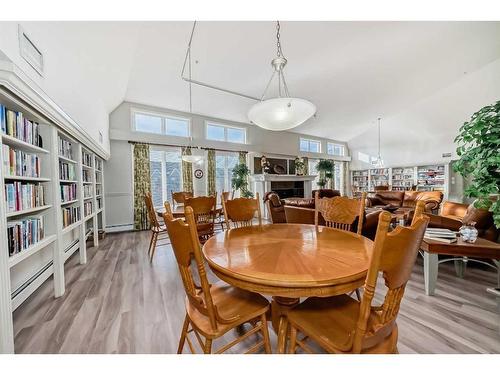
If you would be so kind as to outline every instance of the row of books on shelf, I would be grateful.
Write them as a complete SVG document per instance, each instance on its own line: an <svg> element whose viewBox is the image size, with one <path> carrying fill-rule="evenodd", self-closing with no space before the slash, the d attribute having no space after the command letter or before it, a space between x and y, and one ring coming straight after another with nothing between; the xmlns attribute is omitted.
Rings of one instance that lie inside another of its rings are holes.
<svg viewBox="0 0 500 375"><path fill-rule="evenodd" d="M96 195L101 195L102 193L102 185L96 185Z"/></svg>
<svg viewBox="0 0 500 375"><path fill-rule="evenodd" d="M98 159L96 159L95 163L95 167L97 171L102 171L102 161Z"/></svg>
<svg viewBox="0 0 500 375"><path fill-rule="evenodd" d="M5 144L2 147L3 168L4 176L40 177L41 171L41 160L39 156L35 154L27 153L23 151L15 149Z"/></svg>
<svg viewBox="0 0 500 375"><path fill-rule="evenodd" d="M40 124L25 118L23 113L14 111L7 108L4 105L0 104L0 125L2 133L39 147L43 147L43 142L40 133Z"/></svg>
<svg viewBox="0 0 500 375"><path fill-rule="evenodd" d="M102 208L102 198L97 198L96 200L97 204L97 208L100 209Z"/></svg>
<svg viewBox="0 0 500 375"><path fill-rule="evenodd" d="M73 181L77 179L76 178L75 166L72 164L60 161L59 164L59 172L60 180L69 180Z"/></svg>
<svg viewBox="0 0 500 375"><path fill-rule="evenodd" d="M9 257L26 249L42 240L44 237L44 216L39 216L37 217L31 217L21 220L8 222L7 227L7 238Z"/></svg>
<svg viewBox="0 0 500 375"><path fill-rule="evenodd" d="M14 212L33 208L45 205L44 192L44 187L42 184L24 183L18 181L9 183L5 183L6 208L7 212Z"/></svg>
<svg viewBox="0 0 500 375"><path fill-rule="evenodd" d="M71 206L67 207L63 207L62 210L63 227L67 227L67 226L77 222L80 220L81 214L80 206Z"/></svg>
<svg viewBox="0 0 500 375"><path fill-rule="evenodd" d="M84 203L84 217L86 217L92 214L93 211L92 206L93 206L91 201Z"/></svg>
<svg viewBox="0 0 500 375"><path fill-rule="evenodd" d="M73 160L73 146L72 142L69 141L63 138L59 137L58 142L58 149L59 155L69 159Z"/></svg>
<svg viewBox="0 0 500 375"><path fill-rule="evenodd" d="M84 169L83 171L82 169L82 178L84 182L91 182L92 175L90 170L88 170Z"/></svg>
<svg viewBox="0 0 500 375"><path fill-rule="evenodd" d="M89 198L93 196L92 185L85 185L84 184L83 189L84 198Z"/></svg>
<svg viewBox="0 0 500 375"><path fill-rule="evenodd" d="M92 155L87 153L83 151L82 152L82 161L83 165L87 166L88 167L92 167Z"/></svg>
<svg viewBox="0 0 500 375"><path fill-rule="evenodd" d="M66 185L60 185L61 197L62 202L66 202L71 201L77 199L77 185L75 184L68 184Z"/></svg>

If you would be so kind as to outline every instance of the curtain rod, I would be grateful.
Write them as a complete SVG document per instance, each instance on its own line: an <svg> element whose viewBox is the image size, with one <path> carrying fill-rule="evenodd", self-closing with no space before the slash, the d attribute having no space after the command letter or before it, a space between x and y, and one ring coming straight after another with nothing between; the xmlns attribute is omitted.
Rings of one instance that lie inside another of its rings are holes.
<svg viewBox="0 0 500 375"><path fill-rule="evenodd" d="M197 149L196 148L204 150L212 150L226 152L242 152L249 153L249 151L245 150L235 150L223 149L215 148L192 146L186 146L170 144L153 143L149 142L129 141L127 142L130 144L146 144L152 146L174 147L178 147L180 148L185 147L189 147L193 149Z"/></svg>

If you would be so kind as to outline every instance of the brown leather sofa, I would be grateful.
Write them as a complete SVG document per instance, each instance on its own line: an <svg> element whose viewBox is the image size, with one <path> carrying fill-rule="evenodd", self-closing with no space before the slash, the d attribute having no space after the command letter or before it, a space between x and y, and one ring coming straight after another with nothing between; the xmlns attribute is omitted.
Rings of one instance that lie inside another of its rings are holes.
<svg viewBox="0 0 500 375"><path fill-rule="evenodd" d="M366 207L381 207L389 205L396 206L404 210L410 211L414 209L417 202L422 200L426 202L425 207L426 212L430 213L431 212L437 213L443 198L443 193L438 191L381 191L369 195L366 200Z"/></svg>
<svg viewBox="0 0 500 375"><path fill-rule="evenodd" d="M475 208L473 204L469 205L455 202L445 201L442 206L440 215L428 214L430 218L429 227L451 229L449 230L458 231L461 226L465 224L469 224L475 222L475 226L478 231L479 237L495 242L499 240L500 230L495 227L493 219L492 213L485 209L481 209Z"/></svg>
<svg viewBox="0 0 500 375"><path fill-rule="evenodd" d="M275 192L270 192L265 194L265 201L273 223L291 223L314 224L314 218L315 214L314 205L314 199L302 198L288 198L281 201ZM370 239L374 239L378 223L379 211L366 214L363 225L362 234ZM339 191L333 190L325 192L323 196L329 197L340 196ZM319 218L319 224L324 226L325 222L320 213ZM353 232L357 231L357 218L353 226Z"/></svg>

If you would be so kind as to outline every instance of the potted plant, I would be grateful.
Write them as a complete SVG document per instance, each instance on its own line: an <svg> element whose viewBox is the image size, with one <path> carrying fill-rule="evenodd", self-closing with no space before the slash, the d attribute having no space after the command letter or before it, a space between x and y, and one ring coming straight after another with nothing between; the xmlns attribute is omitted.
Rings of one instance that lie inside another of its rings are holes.
<svg viewBox="0 0 500 375"><path fill-rule="evenodd" d="M500 201L499 197L500 189L500 103L498 100L495 104L486 106L472 115L471 119L460 127L459 134L455 139L455 143L457 143L457 154L460 158L454 165L454 170L465 177L472 177L472 181L465 191L466 196L475 198L474 207L488 209L493 215L495 227L500 228Z"/></svg>
<svg viewBox="0 0 500 375"><path fill-rule="evenodd" d="M240 163L235 166L232 171L232 175L231 184L233 191L239 190L241 197L249 198L253 198L253 193L248 190L248 177L250 173L249 169L245 163Z"/></svg>
<svg viewBox="0 0 500 375"><path fill-rule="evenodd" d="M317 163L316 168L317 172L318 170L319 175L319 179L317 184L320 188L324 188L327 184L328 183L332 184L330 183L333 181L334 173L334 162L331 160L326 159L322 159Z"/></svg>

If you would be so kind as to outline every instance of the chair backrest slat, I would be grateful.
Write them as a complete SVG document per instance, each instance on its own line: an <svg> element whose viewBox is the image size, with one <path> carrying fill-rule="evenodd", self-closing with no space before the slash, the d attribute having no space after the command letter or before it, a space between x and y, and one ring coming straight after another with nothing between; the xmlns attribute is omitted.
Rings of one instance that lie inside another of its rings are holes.
<svg viewBox="0 0 500 375"><path fill-rule="evenodd" d="M256 198L239 198L223 201L223 209L226 222L229 228L237 228L251 226L254 218L257 214L258 224L260 227L262 223L261 211L260 206L259 193L256 193Z"/></svg>
<svg viewBox="0 0 500 375"><path fill-rule="evenodd" d="M360 311L353 341L353 351L359 353L362 349L367 348L379 343L391 333L398 313L401 301L403 297L406 284L411 274L425 230L429 221L429 217L419 214L410 227L399 226L394 230L388 233L392 215L385 211L380 214L373 250L371 254L370 263L360 307ZM377 308L371 306L379 273L382 273L387 290L382 306Z"/></svg>
<svg viewBox="0 0 500 375"><path fill-rule="evenodd" d="M315 197L315 225L318 226L319 220L319 212L323 216L326 226L347 231L351 231L356 218L358 218L357 233L361 235L364 217L366 193L362 193L361 199L352 199L347 197L319 198L319 192L316 192Z"/></svg>

